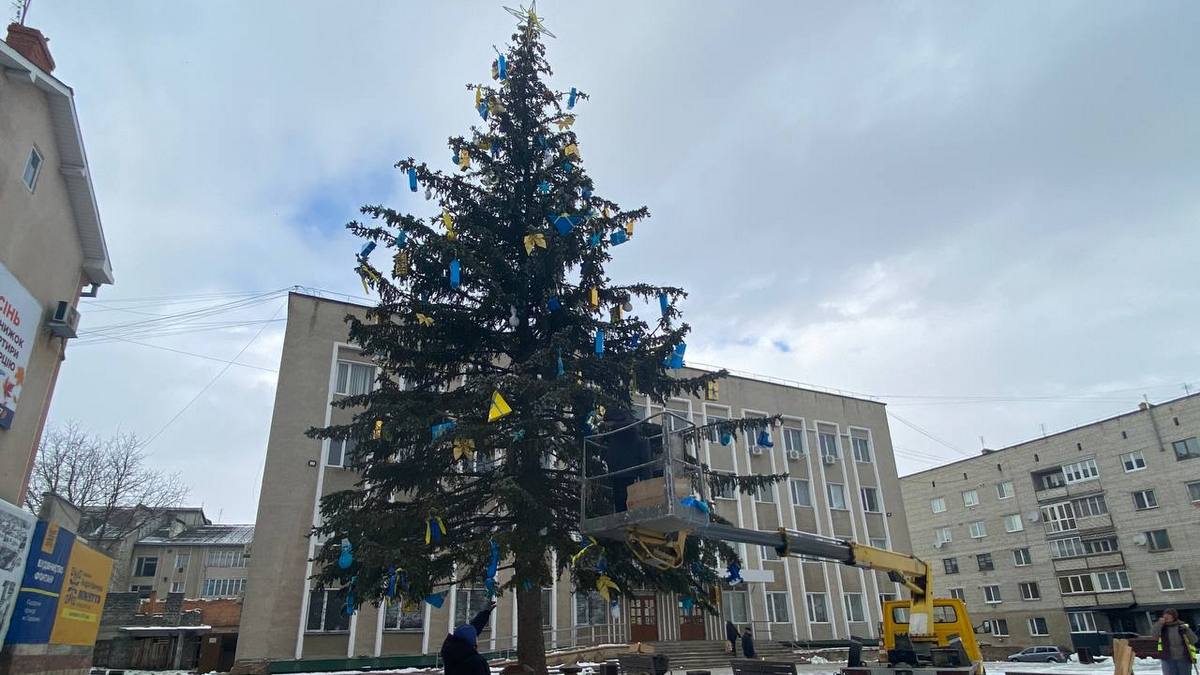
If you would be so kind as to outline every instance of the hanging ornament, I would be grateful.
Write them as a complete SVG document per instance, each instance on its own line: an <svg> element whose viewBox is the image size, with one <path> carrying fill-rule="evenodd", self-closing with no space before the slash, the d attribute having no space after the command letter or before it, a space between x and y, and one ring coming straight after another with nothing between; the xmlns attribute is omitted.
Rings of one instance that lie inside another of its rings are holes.
<svg viewBox="0 0 1200 675"><path fill-rule="evenodd" d="M427 521L426 525L425 542L427 545L440 543L443 537L448 533L444 522L442 518L438 516L431 516Z"/></svg>
<svg viewBox="0 0 1200 675"><path fill-rule="evenodd" d="M511 413L512 409L500 392L497 390L492 393L490 409L488 415L488 423L493 422Z"/></svg>
<svg viewBox="0 0 1200 675"><path fill-rule="evenodd" d="M726 578L727 583L732 586L742 582L743 580L740 574L740 565L735 561L729 563L727 570L728 574Z"/></svg>
<svg viewBox="0 0 1200 675"><path fill-rule="evenodd" d="M592 189L587 187L581 188L581 198L585 200L590 198L593 193Z"/></svg>
<svg viewBox="0 0 1200 675"><path fill-rule="evenodd" d="M627 300L621 306L624 312L630 312L633 310L633 306L631 302Z"/></svg>
<svg viewBox="0 0 1200 675"><path fill-rule="evenodd" d="M556 350L556 369L555 374L556 378L561 378L565 373L564 365L562 358L562 352L561 348Z"/></svg>
<svg viewBox="0 0 1200 675"><path fill-rule="evenodd" d="M451 288L458 289L461 284L461 275L460 264L458 260L454 258L449 265L449 280Z"/></svg>
<svg viewBox="0 0 1200 675"><path fill-rule="evenodd" d="M373 428L372 437L373 440L380 440L382 437L384 424L383 420L375 420Z"/></svg>
<svg viewBox="0 0 1200 675"><path fill-rule="evenodd" d="M611 592L621 593L616 583L611 580L606 574L601 574L596 581L596 590L607 603L612 603Z"/></svg>
<svg viewBox="0 0 1200 675"><path fill-rule="evenodd" d="M425 602L435 608L440 609L443 607L446 595L446 592L426 596Z"/></svg>
<svg viewBox="0 0 1200 675"><path fill-rule="evenodd" d="M685 596L680 603L682 608L685 613L691 613L694 607L694 602L693 598L689 596Z"/></svg>
<svg viewBox="0 0 1200 675"><path fill-rule="evenodd" d="M520 326L520 319L517 314L516 306L510 306L510 315L508 321L509 325L514 328Z"/></svg>
<svg viewBox="0 0 1200 675"><path fill-rule="evenodd" d="M397 583L397 573L395 565L388 567L388 575L387 596L394 599L396 595Z"/></svg>
<svg viewBox="0 0 1200 675"><path fill-rule="evenodd" d="M547 309L552 312L559 310L561 307L561 302L556 296L552 296L547 299Z"/></svg>
<svg viewBox="0 0 1200 675"><path fill-rule="evenodd" d="M733 439L732 433L728 431L722 430L719 437L719 441L722 446L728 446L732 443Z"/></svg>
<svg viewBox="0 0 1200 675"><path fill-rule="evenodd" d="M376 242L372 241L368 241L361 249L358 257L363 261L366 261L370 254L376 247Z"/></svg>
<svg viewBox="0 0 1200 675"><path fill-rule="evenodd" d="M410 191L414 192L418 192L418 183L417 174L414 168L408 168L408 178Z"/></svg>
<svg viewBox="0 0 1200 675"><path fill-rule="evenodd" d="M565 146L563 150L564 156L568 157L573 156L580 159L580 156L577 144L572 143Z"/></svg>
<svg viewBox="0 0 1200 675"><path fill-rule="evenodd" d="M348 538L343 538L340 543L340 554L338 560L338 566L342 569L347 569L353 564L352 544Z"/></svg>
<svg viewBox="0 0 1200 675"><path fill-rule="evenodd" d="M569 94L568 103L568 110L572 109L575 105L577 96L577 91L575 87L572 87Z"/></svg>
<svg viewBox="0 0 1200 675"><path fill-rule="evenodd" d="M597 287L592 287L589 292L589 303L593 310L597 310L599 307L599 295Z"/></svg>
<svg viewBox="0 0 1200 675"><path fill-rule="evenodd" d="M506 57L502 54L498 56L498 74L499 80L503 81L507 79L508 74Z"/></svg>
<svg viewBox="0 0 1200 675"><path fill-rule="evenodd" d="M595 248L599 246L603 238L602 233L596 232L590 235L589 239L589 243L590 247Z"/></svg>
<svg viewBox="0 0 1200 675"><path fill-rule="evenodd" d="M535 141L538 146L545 150L549 148L545 136L539 133L535 135Z"/></svg>
<svg viewBox="0 0 1200 675"><path fill-rule="evenodd" d="M431 426L432 439L436 440L456 427L456 422L452 420L446 422L435 424Z"/></svg>
<svg viewBox="0 0 1200 675"><path fill-rule="evenodd" d="M478 113L485 122L488 119L489 107L487 102L484 102L477 104L476 108Z"/></svg>
<svg viewBox="0 0 1200 675"><path fill-rule="evenodd" d="M432 199L432 189L427 187L425 191L425 198L427 201Z"/></svg>
<svg viewBox="0 0 1200 675"><path fill-rule="evenodd" d="M703 513L708 514L709 512L709 507L705 502L694 496L690 495L680 499L681 506L693 508Z"/></svg>
<svg viewBox="0 0 1200 675"><path fill-rule="evenodd" d="M523 239L526 252L531 255L535 247L539 247L544 249L547 248L547 242L544 234L539 232L525 235Z"/></svg>
<svg viewBox="0 0 1200 675"><path fill-rule="evenodd" d="M602 208L602 215L606 220L611 218L610 213L610 212L607 206L606 206Z"/></svg>
<svg viewBox="0 0 1200 675"><path fill-rule="evenodd" d="M465 171L470 167L470 157L468 149L463 149L459 151L457 159L458 165L460 170Z"/></svg>
<svg viewBox="0 0 1200 675"><path fill-rule="evenodd" d="M408 251L400 250L395 254L394 259L393 276L397 278L403 278L408 275L410 266L410 256Z"/></svg>
<svg viewBox="0 0 1200 675"><path fill-rule="evenodd" d="M494 97L490 97L487 102L488 105L493 112L497 114L501 113L506 112L506 108L499 99Z"/></svg>
<svg viewBox="0 0 1200 675"><path fill-rule="evenodd" d="M456 438L452 441L452 458L455 462L464 459L470 461L474 460L476 454L475 447L475 443L474 439Z"/></svg>
<svg viewBox="0 0 1200 675"><path fill-rule="evenodd" d="M686 350L686 343L680 342L674 349L672 356L670 357L668 367L671 369L679 369L683 367L684 363L684 354Z"/></svg>
<svg viewBox="0 0 1200 675"><path fill-rule="evenodd" d="M602 328L597 328L594 340L594 350L597 357L602 359L604 352L604 332Z"/></svg>
<svg viewBox="0 0 1200 675"><path fill-rule="evenodd" d="M629 343L631 348L636 349L640 342L640 334L634 333L630 338Z"/></svg>
<svg viewBox="0 0 1200 675"><path fill-rule="evenodd" d="M756 444L759 446L765 448L773 448L774 444L767 429L762 429L757 433Z"/></svg>
<svg viewBox="0 0 1200 675"><path fill-rule="evenodd" d="M585 545L576 553L572 556L571 561L572 566L576 565L586 552L594 546L598 546L598 542L594 537L588 536Z"/></svg>
<svg viewBox="0 0 1200 675"><path fill-rule="evenodd" d="M495 578L498 568L500 551L498 544L494 541L490 541L490 554L485 581L485 587L488 591L490 597L494 598L496 594L496 587Z"/></svg>
<svg viewBox="0 0 1200 675"><path fill-rule="evenodd" d="M574 123L575 119L572 115L567 115L560 118L556 123L560 131L566 130L568 128Z"/></svg>
<svg viewBox="0 0 1200 675"><path fill-rule="evenodd" d="M629 238L634 235L634 227L637 221L635 220L630 220L625 223L624 228L625 232Z"/></svg>
<svg viewBox="0 0 1200 675"><path fill-rule="evenodd" d="M458 235L455 229L455 224L452 214L447 209L443 209L441 219L446 231L446 236L449 241L456 241Z"/></svg>
<svg viewBox="0 0 1200 675"><path fill-rule="evenodd" d="M670 307L668 297L665 292L660 292L658 296L660 307L663 318L667 317Z"/></svg>
<svg viewBox="0 0 1200 675"><path fill-rule="evenodd" d="M549 217L550 222L554 225L559 234L564 236L573 230L573 228L581 223L583 219L579 216L571 216L566 213L562 213L558 215Z"/></svg>
<svg viewBox="0 0 1200 675"><path fill-rule="evenodd" d="M354 596L354 588L356 577L354 577L347 589L343 609L344 613L352 616L355 612L356 608Z"/></svg>
<svg viewBox="0 0 1200 675"><path fill-rule="evenodd" d="M569 161L564 161L562 164L564 171L570 172L575 166Z"/></svg>
<svg viewBox="0 0 1200 675"><path fill-rule="evenodd" d="M618 230L610 234L609 241L614 246L622 244L629 240L625 231L621 230Z"/></svg>
<svg viewBox="0 0 1200 675"><path fill-rule="evenodd" d="M474 91L475 97L475 106L477 107L481 104L482 100L482 89L480 86L476 86Z"/></svg>
<svg viewBox="0 0 1200 675"><path fill-rule="evenodd" d="M420 326L433 326L433 318L427 315L418 312L414 314Z"/></svg>
<svg viewBox="0 0 1200 675"><path fill-rule="evenodd" d="M615 305L610 310L610 322L615 324L620 322L622 319L622 309L620 305Z"/></svg>
<svg viewBox="0 0 1200 675"><path fill-rule="evenodd" d="M401 229L396 234L393 239L393 244L395 248L401 248L406 245L408 236L405 230Z"/></svg>
<svg viewBox="0 0 1200 675"><path fill-rule="evenodd" d="M542 194L549 194L551 187L547 181L543 180L539 182L537 188L538 192Z"/></svg>

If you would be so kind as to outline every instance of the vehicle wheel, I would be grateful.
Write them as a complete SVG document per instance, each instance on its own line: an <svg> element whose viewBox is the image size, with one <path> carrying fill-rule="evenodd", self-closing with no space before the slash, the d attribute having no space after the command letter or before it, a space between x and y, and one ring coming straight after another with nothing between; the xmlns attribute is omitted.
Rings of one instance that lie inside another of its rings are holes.
<svg viewBox="0 0 1200 675"><path fill-rule="evenodd" d="M1049 663L1057 663L1060 661L1056 658L1052 657L1049 657L1046 662Z"/></svg>

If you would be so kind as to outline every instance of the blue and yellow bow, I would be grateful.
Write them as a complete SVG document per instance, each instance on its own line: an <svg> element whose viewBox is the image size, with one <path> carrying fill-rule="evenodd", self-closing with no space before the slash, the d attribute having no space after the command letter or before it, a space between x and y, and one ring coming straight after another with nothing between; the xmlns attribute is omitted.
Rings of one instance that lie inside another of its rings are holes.
<svg viewBox="0 0 1200 675"><path fill-rule="evenodd" d="M426 526L425 541L426 545L440 543L443 536L447 535L447 530L444 522L442 518L438 516L433 516L428 519Z"/></svg>

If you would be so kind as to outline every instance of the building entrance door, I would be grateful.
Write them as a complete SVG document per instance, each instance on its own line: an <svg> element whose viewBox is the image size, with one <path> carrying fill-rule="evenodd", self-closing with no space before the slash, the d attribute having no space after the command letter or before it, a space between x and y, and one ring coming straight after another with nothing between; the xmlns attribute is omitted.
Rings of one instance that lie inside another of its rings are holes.
<svg viewBox="0 0 1200 675"><path fill-rule="evenodd" d="M694 606L690 611L680 608L680 620L679 629L680 641L706 640L705 630L704 615L700 608Z"/></svg>
<svg viewBox="0 0 1200 675"><path fill-rule="evenodd" d="M659 634L657 622L657 600L655 595L638 595L631 598L629 611L630 617L630 641L635 642L646 642L659 640Z"/></svg>

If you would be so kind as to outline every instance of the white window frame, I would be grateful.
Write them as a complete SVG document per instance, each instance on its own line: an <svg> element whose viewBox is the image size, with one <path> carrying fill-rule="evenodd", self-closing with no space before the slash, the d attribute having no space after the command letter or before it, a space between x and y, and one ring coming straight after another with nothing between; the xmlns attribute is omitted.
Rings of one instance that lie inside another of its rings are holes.
<svg viewBox="0 0 1200 675"><path fill-rule="evenodd" d="M1082 556L1087 554L1080 537L1070 537L1059 539L1051 540L1047 543L1051 559L1062 559Z"/></svg>
<svg viewBox="0 0 1200 675"><path fill-rule="evenodd" d="M1095 583L1091 574L1083 573L1085 574L1074 574L1058 576L1057 581L1059 585L1059 591L1061 595L1071 595L1095 593ZM1070 590L1064 590L1063 585L1065 580Z"/></svg>
<svg viewBox="0 0 1200 675"><path fill-rule="evenodd" d="M818 445L822 458L830 456L836 460L841 458L838 447L837 438L838 433L835 426L832 431L826 430L822 430L822 424L818 424L817 429Z"/></svg>
<svg viewBox="0 0 1200 675"><path fill-rule="evenodd" d="M1021 595L1022 601L1033 601L1040 600L1042 597L1040 593L1040 587L1037 581L1029 581L1027 582L1019 582L1018 584Z"/></svg>
<svg viewBox="0 0 1200 675"><path fill-rule="evenodd" d="M810 592L806 594L806 607L809 623L824 624L830 623L830 615L827 596L824 592ZM824 615L824 619L818 619L816 610L819 606L815 604L816 599L820 601L819 607Z"/></svg>
<svg viewBox="0 0 1200 675"><path fill-rule="evenodd" d="M1012 498L1015 494L1014 484L1012 480L1006 480L996 484L997 496L998 500L1003 500Z"/></svg>
<svg viewBox="0 0 1200 675"><path fill-rule="evenodd" d="M310 601L308 614L305 618L305 633L326 633L335 634L349 632L349 617L346 618L347 628L328 628L325 621L329 612L328 602L338 602L339 589L310 589ZM313 611L317 606L312 600L312 595L317 595L321 598L319 607L320 625L315 628L310 627L309 620ZM344 616L344 610L338 608L339 614Z"/></svg>
<svg viewBox="0 0 1200 675"><path fill-rule="evenodd" d="M1005 515L1003 519L1006 533L1012 533L1019 532L1024 530L1023 521L1022 516L1018 513ZM1015 523L1015 527L1013 527L1013 523Z"/></svg>
<svg viewBox="0 0 1200 675"><path fill-rule="evenodd" d="M374 387L376 375L376 367L372 364L345 359L339 359L335 368L335 375L334 394L343 396L358 395L369 393ZM351 384L355 381L354 374L356 368L365 368L369 370L365 383L366 389L360 392L351 390ZM343 365L346 369L343 377Z"/></svg>
<svg viewBox="0 0 1200 675"><path fill-rule="evenodd" d="M237 597L243 594L245 590L246 578L213 578L205 577L202 583L202 597Z"/></svg>
<svg viewBox="0 0 1200 675"><path fill-rule="evenodd" d="M1157 509L1159 506L1154 490L1151 488L1136 491L1132 493L1135 511L1143 511Z"/></svg>
<svg viewBox="0 0 1200 675"><path fill-rule="evenodd" d="M211 549L206 553L205 564L206 567L220 568L242 568L246 567L246 560L244 554L244 550L236 549Z"/></svg>
<svg viewBox="0 0 1200 675"><path fill-rule="evenodd" d="M856 463L870 464L873 463L873 449L868 435L856 436L856 430L852 429L850 438L851 442L853 456Z"/></svg>
<svg viewBox="0 0 1200 675"><path fill-rule="evenodd" d="M1145 459L1141 450L1120 455L1120 459L1125 473L1129 473L1143 470L1147 467Z"/></svg>
<svg viewBox="0 0 1200 675"><path fill-rule="evenodd" d="M761 553L763 561L777 561L781 560L778 551L772 546L761 546Z"/></svg>
<svg viewBox="0 0 1200 675"><path fill-rule="evenodd" d="M843 593L843 598L847 621L857 623L862 623L866 621L863 593L855 592Z"/></svg>
<svg viewBox="0 0 1200 675"><path fill-rule="evenodd" d="M1130 581L1126 570L1121 569L1093 573L1095 589L1097 593L1115 592L1126 591L1131 589Z"/></svg>
<svg viewBox="0 0 1200 675"><path fill-rule="evenodd" d="M731 621L736 624L743 624L749 622L749 601L748 594L744 591L722 591L721 596L721 606L722 614L726 620ZM737 604L733 601L737 599Z"/></svg>
<svg viewBox="0 0 1200 675"><path fill-rule="evenodd" d="M950 598L955 598L965 602L965 587L949 587L947 590Z"/></svg>
<svg viewBox="0 0 1200 675"><path fill-rule="evenodd" d="M793 501L793 506L811 508L813 507L813 503L811 487L811 482L807 479L789 479L789 486ZM802 484L803 492L799 491Z"/></svg>
<svg viewBox="0 0 1200 675"><path fill-rule="evenodd" d="M827 497L829 501L829 506L830 510L844 511L849 510L849 506L846 497L845 485L840 483L835 483L831 482L827 484ZM836 487L840 496L840 506L835 506L835 501L839 501L834 499L834 488Z"/></svg>
<svg viewBox="0 0 1200 675"><path fill-rule="evenodd" d="M1012 549L1012 555L1015 568L1016 567L1022 567L1032 565L1032 555L1029 547L1020 547L1022 548Z"/></svg>
<svg viewBox="0 0 1200 675"><path fill-rule="evenodd" d="M1030 636L1032 637L1049 636L1048 624L1045 617L1038 616L1036 617L1029 617L1027 620L1027 625ZM1039 620L1041 625L1038 625Z"/></svg>
<svg viewBox="0 0 1200 675"><path fill-rule="evenodd" d="M419 604L405 601L399 598L388 599L380 611L384 613L383 624L383 631L398 633L422 633L424 629L424 611ZM419 617L421 625L404 627L399 626L401 617L406 614ZM406 603L412 609L417 611L404 611Z"/></svg>
<svg viewBox="0 0 1200 675"><path fill-rule="evenodd" d="M775 487L775 483L767 483L755 489L754 498L756 503L768 503L772 504L776 502Z"/></svg>
<svg viewBox="0 0 1200 675"><path fill-rule="evenodd" d="M337 468L342 468L346 466L346 459L347 453L353 450L357 444L357 439L328 439L325 457L325 466ZM332 460L337 447L337 463Z"/></svg>
<svg viewBox="0 0 1200 675"><path fill-rule="evenodd" d="M890 550L890 546L886 537L869 537L869 545L873 547L886 550Z"/></svg>
<svg viewBox="0 0 1200 675"><path fill-rule="evenodd" d="M784 445L785 452L798 452L802 456L806 455L805 444L805 431L801 428L786 425L782 428L781 435Z"/></svg>
<svg viewBox="0 0 1200 675"><path fill-rule="evenodd" d="M767 601L768 619L770 623L779 624L785 624L790 623L790 595L786 592L767 592Z"/></svg>
<svg viewBox="0 0 1200 675"><path fill-rule="evenodd" d="M984 552L975 554L977 566L977 570L982 572L987 571L995 571L995 562L991 552ZM989 566L985 569L981 564L983 561L982 556L986 556L986 560Z"/></svg>
<svg viewBox="0 0 1200 675"><path fill-rule="evenodd" d="M170 593L183 593L185 586L185 581L172 581L170 587Z"/></svg>
<svg viewBox="0 0 1200 675"><path fill-rule="evenodd" d="M1045 531L1050 534L1073 531L1078 529L1076 516L1071 502L1061 502L1054 504L1046 505L1041 507L1042 517L1044 524Z"/></svg>
<svg viewBox="0 0 1200 675"><path fill-rule="evenodd" d="M971 522L968 527L969 535L972 539L981 539L987 537L986 525L985 521L981 520Z"/></svg>
<svg viewBox="0 0 1200 675"><path fill-rule="evenodd" d="M980 502L978 492L976 489L970 489L961 492L962 499L965 507L973 507L978 506Z"/></svg>
<svg viewBox="0 0 1200 675"><path fill-rule="evenodd" d="M1010 634L1007 618L996 618L988 620L991 627L991 634L997 637L1008 637ZM999 628L1002 624L1004 629Z"/></svg>
<svg viewBox="0 0 1200 675"><path fill-rule="evenodd" d="M135 561L134 571L132 577L153 577L157 576L159 565L159 560L158 556L138 556ZM152 564L153 569L147 573L146 567Z"/></svg>
<svg viewBox="0 0 1200 675"><path fill-rule="evenodd" d="M1176 592L1186 590L1182 579L1181 570L1177 568L1172 569L1160 570L1156 572L1159 590L1163 592ZM1164 585L1164 577L1168 583ZM1177 580L1178 585L1175 585ZM1172 572L1174 577L1172 579Z"/></svg>
<svg viewBox="0 0 1200 675"><path fill-rule="evenodd" d="M1093 612L1089 611L1079 611L1075 612L1067 612L1070 630L1073 633L1094 633L1098 632Z"/></svg>
<svg viewBox="0 0 1200 675"><path fill-rule="evenodd" d="M1188 492L1189 499L1193 504L1200 503L1200 481L1190 481L1184 485ZM1198 488L1193 492L1193 487Z"/></svg>
<svg viewBox="0 0 1200 675"><path fill-rule="evenodd" d="M175 571L186 571L190 564L191 552L181 552L176 554L175 561Z"/></svg>
<svg viewBox="0 0 1200 675"><path fill-rule="evenodd" d="M878 488L873 486L865 486L860 488L860 495L864 513L882 513L880 494ZM868 495L873 496L869 500Z"/></svg>
<svg viewBox="0 0 1200 675"><path fill-rule="evenodd" d="M1003 602L1001 594L1001 588L999 584L988 584L982 586L985 604L1000 604Z"/></svg>
<svg viewBox="0 0 1200 675"><path fill-rule="evenodd" d="M936 514L945 512L947 510L944 496L939 496L931 499L930 504L932 513Z"/></svg>
<svg viewBox="0 0 1200 675"><path fill-rule="evenodd" d="M948 527L935 528L935 541L939 541L944 544L952 542L952 529Z"/></svg>
<svg viewBox="0 0 1200 675"><path fill-rule="evenodd" d="M1170 539L1170 536L1166 528L1158 528L1158 529L1144 532L1147 538L1147 544L1148 550L1153 552L1168 551L1173 549L1173 545ZM1158 532L1162 532L1166 540L1166 545L1161 547L1156 544L1156 540L1154 534Z"/></svg>
<svg viewBox="0 0 1200 675"><path fill-rule="evenodd" d="M34 145L31 149L22 173L22 182L31 194L35 192L45 160L41 152Z"/></svg>
<svg viewBox="0 0 1200 675"><path fill-rule="evenodd" d="M1100 475L1095 458L1090 458L1064 465L1061 468L1065 481L1068 485L1072 484L1085 482L1098 479Z"/></svg>

